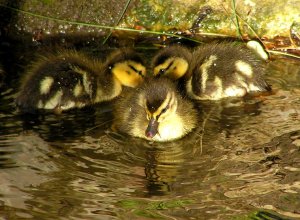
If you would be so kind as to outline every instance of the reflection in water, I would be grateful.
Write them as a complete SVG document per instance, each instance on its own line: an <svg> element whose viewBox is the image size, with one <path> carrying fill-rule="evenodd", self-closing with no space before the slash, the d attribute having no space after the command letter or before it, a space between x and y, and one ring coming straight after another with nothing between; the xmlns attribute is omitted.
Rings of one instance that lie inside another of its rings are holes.
<svg viewBox="0 0 300 220"><path fill-rule="evenodd" d="M105 104L85 109L72 111L61 115L43 114L38 116L20 115L13 110L14 91L8 91L1 94L0 119L0 216L9 219L29 218L38 219L158 219L231 219L235 217L258 219L277 218L300 219L300 162L299 158L300 136L300 93L299 64L276 61L270 64L269 82L273 85L274 93L268 96L224 100L219 102L197 102L201 116L198 129L183 139L168 143L155 143L114 133L109 129L111 122L110 106Z"/></svg>

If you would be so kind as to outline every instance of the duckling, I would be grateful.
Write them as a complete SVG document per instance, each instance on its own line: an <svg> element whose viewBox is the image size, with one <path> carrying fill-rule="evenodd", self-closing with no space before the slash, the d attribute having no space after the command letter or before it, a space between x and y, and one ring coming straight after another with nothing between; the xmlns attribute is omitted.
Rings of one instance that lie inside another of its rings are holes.
<svg viewBox="0 0 300 220"><path fill-rule="evenodd" d="M192 102L188 99L184 99L177 90L176 84L169 79L164 77L162 78L151 78L146 81L140 86L134 89L128 90L126 94L121 95L115 104L114 119L113 127L117 130L123 133L126 133L132 136L142 138L153 141L164 142L179 139L189 133L196 127L198 120L198 114Z"/></svg>
<svg viewBox="0 0 300 220"><path fill-rule="evenodd" d="M145 69L142 60L138 54L132 50L128 49L120 49L110 55L104 64L97 60L88 57L82 53L74 51L64 51L57 55L49 55L35 62L24 78L17 98L16 103L20 110L26 112L33 112L38 109L43 109L54 110L56 113L73 108L79 108L96 103L111 100L120 94L123 86L135 87L142 82L145 75Z"/></svg>
<svg viewBox="0 0 300 220"><path fill-rule="evenodd" d="M157 55L153 58L152 62L153 74L155 77L159 77L164 76L169 78L173 80L176 80L182 78L188 71L190 64L190 63L192 56L190 51L186 48L182 46L178 45L174 45L165 48L159 51Z"/></svg>
<svg viewBox="0 0 300 220"><path fill-rule="evenodd" d="M190 76L186 83L186 89L187 93L192 99L201 100L216 100L228 97L242 97L248 93L263 92L270 91L271 88L263 77L265 69L263 61L259 59L253 51L242 45L231 43L214 43L198 47L194 52L189 75Z"/></svg>

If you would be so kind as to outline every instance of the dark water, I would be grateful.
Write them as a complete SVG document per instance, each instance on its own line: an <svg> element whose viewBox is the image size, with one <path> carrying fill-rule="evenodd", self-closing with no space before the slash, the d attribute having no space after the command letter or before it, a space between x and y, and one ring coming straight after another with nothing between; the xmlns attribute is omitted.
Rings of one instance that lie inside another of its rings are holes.
<svg viewBox="0 0 300 220"><path fill-rule="evenodd" d="M111 105L103 104L87 109L70 111L61 115L45 114L34 116L23 116L17 113L13 105L15 89L6 89L1 91L0 104L0 216L4 219L300 219L300 62L289 60L279 59L269 63L268 82L273 85L274 94L266 96L199 104L203 120L195 132L176 142L159 144L122 136L111 131Z"/></svg>

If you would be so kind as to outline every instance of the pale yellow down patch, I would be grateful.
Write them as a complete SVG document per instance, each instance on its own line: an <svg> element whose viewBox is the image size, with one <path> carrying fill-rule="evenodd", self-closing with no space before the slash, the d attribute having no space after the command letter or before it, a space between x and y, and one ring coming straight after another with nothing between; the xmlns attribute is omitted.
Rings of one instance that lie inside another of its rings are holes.
<svg viewBox="0 0 300 220"><path fill-rule="evenodd" d="M202 74L201 77L202 81L201 82L201 89L203 93L204 93L206 89L206 85L208 78L208 71L209 73L208 69L209 69L212 64L213 66L213 62L217 60L217 56L213 55L212 55L200 66L201 74ZM198 74L200 74L199 72Z"/></svg>
<svg viewBox="0 0 300 220"><path fill-rule="evenodd" d="M54 81L55 80L51 77L45 77L40 83L40 94L45 94L49 93L49 92Z"/></svg>
<svg viewBox="0 0 300 220"><path fill-rule="evenodd" d="M75 106L75 102L73 101L69 101L65 103L63 103L65 104L60 106L60 107L62 110L66 110L72 108L76 107ZM79 107L81 106L76 106Z"/></svg>
<svg viewBox="0 0 300 220"><path fill-rule="evenodd" d="M205 100L210 98L207 96L204 97L203 95L199 96L194 94L192 88L192 83L193 77L192 77L187 81L186 86L186 90L188 95L191 99L200 100Z"/></svg>
<svg viewBox="0 0 300 220"><path fill-rule="evenodd" d="M155 135L151 140L163 142L178 139L185 135L187 133L186 132L183 125L184 125L184 123L180 117L175 113L174 113L168 117L168 118L161 122L159 124L158 130L159 134Z"/></svg>
<svg viewBox="0 0 300 220"><path fill-rule="evenodd" d="M248 93L249 91L248 84L246 82L244 77L242 76L237 72L235 72L236 84L237 86L238 84L240 88L241 87L245 88Z"/></svg>
<svg viewBox="0 0 300 220"><path fill-rule="evenodd" d="M247 43L247 47L257 53L262 59L267 60L268 60L268 56L269 57L267 53L263 47L259 42L255 41L250 41L248 42Z"/></svg>
<svg viewBox="0 0 300 220"><path fill-rule="evenodd" d="M239 60L235 62L235 66L238 71L244 75L248 77L252 77L253 73L253 71L251 65L243 61Z"/></svg>
<svg viewBox="0 0 300 220"><path fill-rule="evenodd" d="M91 84L90 80L88 76L89 73L87 71L83 70L80 68L76 66L72 66L71 68L77 73L81 74L82 75L83 87L86 93L91 97L92 95L92 91ZM78 86L77 90L78 88L77 92L79 92L80 91L80 92L80 94L78 94L79 96L81 93L82 91L81 92L80 90ZM74 96L78 96L76 95L75 94L75 90L78 84L77 84L74 90ZM82 87L80 88L82 89Z"/></svg>
<svg viewBox="0 0 300 220"><path fill-rule="evenodd" d="M75 86L73 91L73 95L76 97L80 96L82 94L83 88L81 84L79 82L78 84L75 85L77 86Z"/></svg>
<svg viewBox="0 0 300 220"><path fill-rule="evenodd" d="M84 73L82 78L83 80L83 86L86 93L91 97L92 97L92 92L91 83L87 75L87 73Z"/></svg>
<svg viewBox="0 0 300 220"><path fill-rule="evenodd" d="M260 88L256 86L251 83L250 85L249 83L249 90L252 91L261 91L261 89Z"/></svg>
<svg viewBox="0 0 300 220"><path fill-rule="evenodd" d="M223 86L222 81L217 75L214 80L214 84L216 88L215 92L211 95L213 99L221 99L223 95Z"/></svg>
<svg viewBox="0 0 300 220"><path fill-rule="evenodd" d="M225 97L241 97L245 95L246 93L246 89L244 88L239 87L235 86L229 86L231 87L227 87L224 92Z"/></svg>
<svg viewBox="0 0 300 220"><path fill-rule="evenodd" d="M44 108L45 109L53 109L59 106L60 106L61 100L61 96L62 98L63 93L60 89L54 96L45 103Z"/></svg>

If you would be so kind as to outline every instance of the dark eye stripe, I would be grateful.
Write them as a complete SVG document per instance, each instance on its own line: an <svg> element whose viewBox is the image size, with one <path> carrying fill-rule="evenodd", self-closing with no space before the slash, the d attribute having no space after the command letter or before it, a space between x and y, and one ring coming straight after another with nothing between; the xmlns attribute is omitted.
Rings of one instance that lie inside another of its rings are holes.
<svg viewBox="0 0 300 220"><path fill-rule="evenodd" d="M169 104L164 108L162 109L159 115L157 115L156 120L158 120L161 115L166 112L169 108Z"/></svg>
<svg viewBox="0 0 300 220"><path fill-rule="evenodd" d="M164 69L167 70L173 65L174 61L173 61Z"/></svg>
<svg viewBox="0 0 300 220"><path fill-rule="evenodd" d="M128 65L133 71L138 72L138 71L134 66L130 65Z"/></svg>
<svg viewBox="0 0 300 220"><path fill-rule="evenodd" d="M165 74L166 71L173 65L174 61L172 61L166 68L162 69L160 69L157 75L157 77L159 77Z"/></svg>
<svg viewBox="0 0 300 220"><path fill-rule="evenodd" d="M129 65L129 69L130 68L135 72L141 76L143 77L142 71L137 70L135 67L129 64L128 67Z"/></svg>

